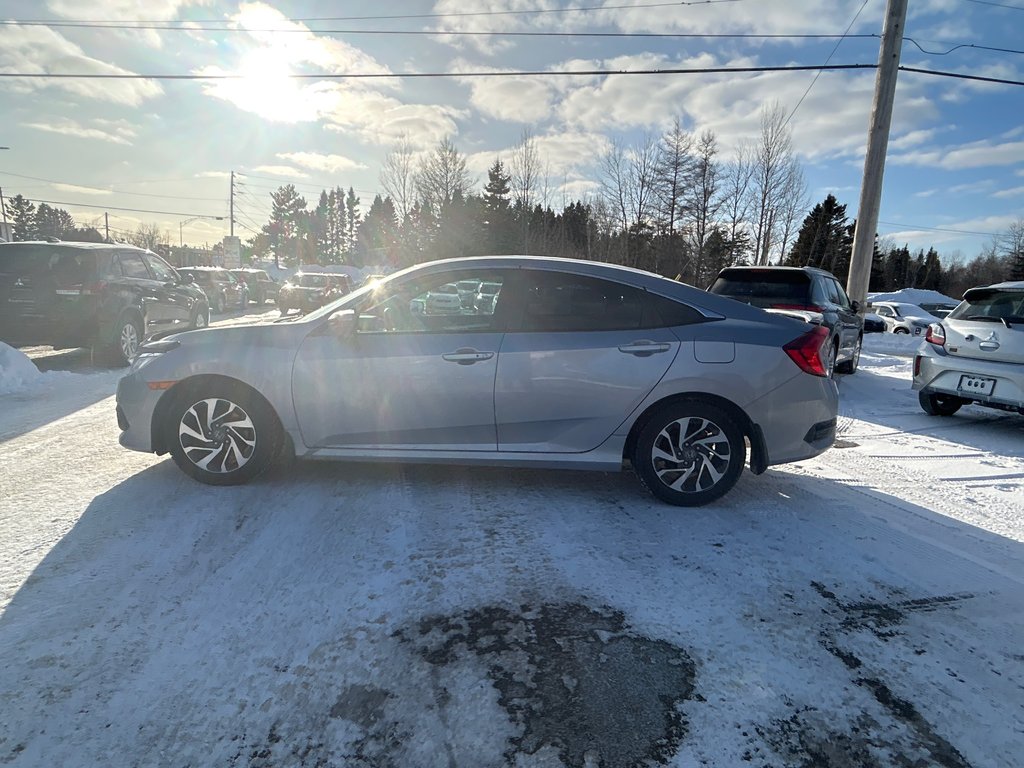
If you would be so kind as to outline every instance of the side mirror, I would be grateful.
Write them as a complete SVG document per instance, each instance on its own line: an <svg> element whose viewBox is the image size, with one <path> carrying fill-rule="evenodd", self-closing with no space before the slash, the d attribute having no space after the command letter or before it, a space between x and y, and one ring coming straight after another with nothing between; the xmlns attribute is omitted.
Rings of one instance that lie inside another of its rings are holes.
<svg viewBox="0 0 1024 768"><path fill-rule="evenodd" d="M859 301L854 300L851 304L852 310L855 313L859 314L862 308L862 307Z"/></svg>
<svg viewBox="0 0 1024 768"><path fill-rule="evenodd" d="M181 281L182 283L190 285L195 283L195 279L193 274L189 273L181 277Z"/></svg>
<svg viewBox="0 0 1024 768"><path fill-rule="evenodd" d="M336 311L330 316L327 322L328 328L331 334L339 338L346 338L354 333L357 325L357 317L355 312L350 309Z"/></svg>

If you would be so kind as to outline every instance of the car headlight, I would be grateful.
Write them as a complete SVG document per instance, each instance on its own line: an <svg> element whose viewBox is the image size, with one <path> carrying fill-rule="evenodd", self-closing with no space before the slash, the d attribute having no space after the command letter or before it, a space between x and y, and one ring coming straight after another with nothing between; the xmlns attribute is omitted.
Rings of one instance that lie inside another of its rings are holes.
<svg viewBox="0 0 1024 768"><path fill-rule="evenodd" d="M129 373L134 373L145 367L159 357L168 352L180 346L180 342L176 340L162 340L145 343L141 346L132 361Z"/></svg>

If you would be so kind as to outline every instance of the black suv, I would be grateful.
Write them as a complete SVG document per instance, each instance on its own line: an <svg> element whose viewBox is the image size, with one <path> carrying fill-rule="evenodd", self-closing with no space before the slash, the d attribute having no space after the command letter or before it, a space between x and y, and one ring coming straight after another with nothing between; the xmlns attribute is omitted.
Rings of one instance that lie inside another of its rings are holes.
<svg viewBox="0 0 1024 768"><path fill-rule="evenodd" d="M230 269L231 274L241 281L245 283L248 288L249 300L253 301L258 305L262 305L269 299L276 299L280 290L280 286L264 269L248 268Z"/></svg>
<svg viewBox="0 0 1024 768"><path fill-rule="evenodd" d="M802 316L817 322L817 315L821 316L821 324L830 330L826 370L847 373L855 372L859 363L863 334L863 321L856 302L851 302L842 286L830 272L818 268L804 267L743 266L726 268L719 273L709 292L731 298L763 309Z"/></svg>
<svg viewBox="0 0 1024 768"><path fill-rule="evenodd" d="M48 345L59 348L90 346L108 352L120 363L128 363L142 340L160 331L205 327L209 320L209 307L203 292L154 253L123 244L48 242L0 243L0 339L11 345Z"/></svg>
<svg viewBox="0 0 1024 768"><path fill-rule="evenodd" d="M314 310L338 298L351 292L351 281L347 275L338 273L297 272L281 287L276 302L282 314L287 314L293 307L303 313Z"/></svg>

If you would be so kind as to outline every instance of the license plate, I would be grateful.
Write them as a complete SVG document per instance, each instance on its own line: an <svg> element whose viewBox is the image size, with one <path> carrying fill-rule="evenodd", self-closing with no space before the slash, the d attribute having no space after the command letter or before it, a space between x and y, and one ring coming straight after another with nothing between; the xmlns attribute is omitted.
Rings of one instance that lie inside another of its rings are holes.
<svg viewBox="0 0 1024 768"><path fill-rule="evenodd" d="M967 375L961 375L959 383L958 390L964 393L976 395L991 395L994 389L996 383L996 379L978 377Z"/></svg>

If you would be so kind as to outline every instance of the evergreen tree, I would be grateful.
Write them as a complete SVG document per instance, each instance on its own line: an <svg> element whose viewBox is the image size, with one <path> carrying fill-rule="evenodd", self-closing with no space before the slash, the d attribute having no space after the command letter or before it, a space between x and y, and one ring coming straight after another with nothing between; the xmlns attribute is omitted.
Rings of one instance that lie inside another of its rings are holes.
<svg viewBox="0 0 1024 768"><path fill-rule="evenodd" d="M35 205L19 194L5 200L6 215L10 219L12 226L12 236L14 241L20 241L31 240L37 238L35 212Z"/></svg>
<svg viewBox="0 0 1024 768"><path fill-rule="evenodd" d="M328 259L330 263L342 263L344 254L345 208L343 190L337 187L328 194L328 212L326 224L326 238Z"/></svg>
<svg viewBox="0 0 1024 768"><path fill-rule="evenodd" d="M357 228L360 221L359 210L360 199L356 196L352 187L350 187L345 200L345 252L352 254L355 250L357 239Z"/></svg>
<svg viewBox="0 0 1024 768"><path fill-rule="evenodd" d="M34 214L34 236L40 238L51 237L66 239L67 234L75 229L75 222L69 213L63 209L52 207L45 203L40 203Z"/></svg>
<svg viewBox="0 0 1024 768"><path fill-rule="evenodd" d="M358 227L358 250L363 264L397 266L397 245L399 237L399 225L394 204L390 197L383 198L378 194L374 199L367 213Z"/></svg>
<svg viewBox="0 0 1024 768"><path fill-rule="evenodd" d="M292 263L300 263L302 256L300 244L300 221L305 218L307 202L299 195L292 183L280 187L276 192L271 193L272 205L270 220L263 230L267 234L274 252L276 265L280 267L282 256Z"/></svg>
<svg viewBox="0 0 1024 768"><path fill-rule="evenodd" d="M809 214L805 217L793 247L784 263L791 266L811 266L828 270L843 282L849 270L849 264L852 252L852 240L847 223L846 205L841 205L833 195L828 194L823 202L816 204Z"/></svg>
<svg viewBox="0 0 1024 768"><path fill-rule="evenodd" d="M488 181L484 188L482 202L484 219L482 223L486 233L486 251L496 254L505 254L514 252L516 238L515 226L512 215L510 198L511 184L511 176L507 174L500 159L496 159L488 171Z"/></svg>
<svg viewBox="0 0 1024 768"><path fill-rule="evenodd" d="M322 190L316 207L310 216L310 229L315 245L315 249L318 256L317 262L326 264L334 263L327 234L330 211L330 205L329 196L326 190Z"/></svg>

